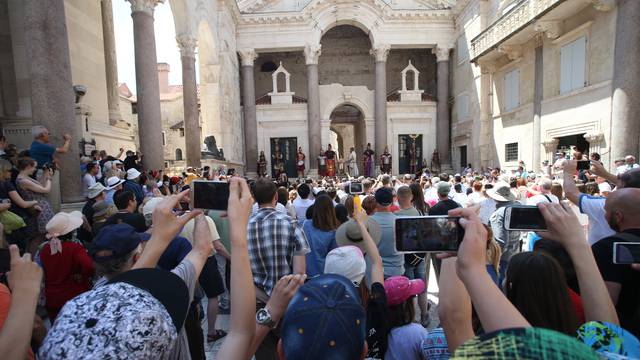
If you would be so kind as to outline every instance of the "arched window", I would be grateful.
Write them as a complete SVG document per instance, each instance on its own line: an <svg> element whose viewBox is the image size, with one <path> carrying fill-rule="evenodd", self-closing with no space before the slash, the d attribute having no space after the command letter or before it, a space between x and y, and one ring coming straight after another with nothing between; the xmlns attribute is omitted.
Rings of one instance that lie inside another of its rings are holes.
<svg viewBox="0 0 640 360"><path fill-rule="evenodd" d="M176 161L180 161L184 159L183 158L182 150L178 148L178 149L175 150L175 159Z"/></svg>

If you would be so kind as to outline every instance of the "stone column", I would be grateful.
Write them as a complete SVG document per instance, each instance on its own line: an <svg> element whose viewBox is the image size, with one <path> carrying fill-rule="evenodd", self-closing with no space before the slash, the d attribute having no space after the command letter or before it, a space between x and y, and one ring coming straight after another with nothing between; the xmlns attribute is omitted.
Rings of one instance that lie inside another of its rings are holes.
<svg viewBox="0 0 640 360"><path fill-rule="evenodd" d="M479 91L480 107L480 113L479 124L476 128L480 129L476 134L472 134L475 146L477 146L477 159L473 166L488 167L493 167L498 166L498 158L495 152L495 140L493 134L492 103L492 75L496 69L495 63L491 62L480 62L480 87Z"/></svg>
<svg viewBox="0 0 640 360"><path fill-rule="evenodd" d="M307 160L309 163L309 175L317 175L317 161L313 161L322 146L321 141L321 123L319 90L318 67L319 57L321 54L321 45L309 45L305 47L304 53L306 61L307 70L308 92L308 100L307 104L308 116L308 147Z"/></svg>
<svg viewBox="0 0 640 360"><path fill-rule="evenodd" d="M640 69L640 32L629 30L640 28L640 1L634 0L618 0L615 44L613 84L612 111L610 168L615 159L623 158L627 155L638 156L639 147L640 125L638 118L640 111Z"/></svg>
<svg viewBox="0 0 640 360"><path fill-rule="evenodd" d="M544 75L543 71L543 47L540 42L540 46L536 47L535 51L534 98L533 108L534 112L533 123L533 170L537 172L541 169L541 161L540 157L541 149L541 114L543 95L543 79Z"/></svg>
<svg viewBox="0 0 640 360"><path fill-rule="evenodd" d="M375 125L375 152L376 160L384 152L384 148L388 145L387 140L387 93L386 70L386 62L390 49L389 45L384 44L376 47L371 50L371 54L375 57L375 105L374 109Z"/></svg>
<svg viewBox="0 0 640 360"><path fill-rule="evenodd" d="M76 121L75 110L75 96L73 88L69 55L69 44L66 23L64 0L50 0L44 7L40 0L24 0L25 10L24 14L26 55L29 60L29 72L31 91L31 97L32 117L34 125L42 125L48 128L52 135L50 140L54 146L61 146L64 142L62 138L65 133L71 135L72 141L68 153L57 156L60 167L60 191L62 202L69 203L83 201L81 175L78 161L80 152L79 141L81 137ZM52 188L52 195L57 194L58 188ZM60 204L51 204L57 208Z"/></svg>
<svg viewBox="0 0 640 360"><path fill-rule="evenodd" d="M107 87L107 95L109 114L109 125L117 125L122 119L119 104L117 60L115 42L112 5L112 0L101 0L102 24L104 48L105 67Z"/></svg>
<svg viewBox="0 0 640 360"><path fill-rule="evenodd" d="M202 143L199 119L196 75L196 66L195 51L197 44L197 39L189 35L181 35L176 38L181 54L183 95L186 159L187 166L197 167L201 167L201 145Z"/></svg>
<svg viewBox="0 0 640 360"><path fill-rule="evenodd" d="M257 139L257 129L254 74L254 62L257 57L257 54L254 49L244 49L239 51L241 59L242 71L242 91L244 127L245 155L245 175L249 176L253 176L257 175L257 160L258 156Z"/></svg>
<svg viewBox="0 0 640 360"><path fill-rule="evenodd" d="M127 0L131 3L134 37L137 94L138 126L141 151L143 155L143 164L146 169L162 169L164 165L162 138L159 133L162 129L158 76L157 71L157 59L154 28L154 7L165 0Z"/></svg>
<svg viewBox="0 0 640 360"><path fill-rule="evenodd" d="M432 49L432 53L436 55L437 67L437 115L436 124L437 128L436 139L437 148L441 164L444 169L447 164L449 168L451 163L450 154L450 118L448 101L449 99L449 57L450 47L438 44L435 48Z"/></svg>

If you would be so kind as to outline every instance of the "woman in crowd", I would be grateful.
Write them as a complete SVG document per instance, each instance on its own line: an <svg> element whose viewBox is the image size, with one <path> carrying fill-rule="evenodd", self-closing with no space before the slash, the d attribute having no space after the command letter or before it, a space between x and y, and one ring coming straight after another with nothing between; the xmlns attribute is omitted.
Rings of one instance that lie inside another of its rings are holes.
<svg viewBox="0 0 640 360"><path fill-rule="evenodd" d="M27 201L19 194L11 180L11 176L13 167L11 163L1 158L0 163L0 200L5 201L9 201L7 209L15 214L25 220L26 227L13 231L11 234L7 234L7 241L11 244L16 244L23 251L30 246L28 242L37 231L37 225L36 221L29 221L29 211L39 212L41 209L36 200Z"/></svg>
<svg viewBox="0 0 640 360"><path fill-rule="evenodd" d="M36 222L37 226L37 235L34 239L34 245L37 246L46 232L46 226L49 221L54 215L54 213L51 205L45 196L51 191L52 173L52 169L43 169L42 173L41 183L31 177L37 170L37 162L29 157L18 159L18 167L19 173L16 179L16 187L25 201L37 201L41 211L37 212Z"/></svg>
<svg viewBox="0 0 640 360"><path fill-rule="evenodd" d="M306 263L307 275L311 277L319 275L323 273L325 260L327 253L331 250L336 247L335 230L339 227L340 223L336 217L333 201L328 195L320 195L315 201L311 221L305 221L303 225L303 229L312 251L306 255Z"/></svg>
<svg viewBox="0 0 640 360"><path fill-rule="evenodd" d="M428 213L429 207L426 203L424 198L424 194L419 184L414 182L409 186L413 196L412 202L414 207L416 208L421 215L427 215Z"/></svg>

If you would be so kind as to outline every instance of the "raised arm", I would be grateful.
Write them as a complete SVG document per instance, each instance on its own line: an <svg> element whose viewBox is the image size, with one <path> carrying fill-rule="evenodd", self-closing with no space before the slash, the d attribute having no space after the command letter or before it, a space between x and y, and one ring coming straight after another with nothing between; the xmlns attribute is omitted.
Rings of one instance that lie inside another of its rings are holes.
<svg viewBox="0 0 640 360"><path fill-rule="evenodd" d="M184 258L192 263L196 272L195 277L198 278L208 258L212 254L213 246L213 242L210 230L204 215L201 214L196 216L193 231L194 232L193 236L194 242L192 250L187 254L188 255Z"/></svg>
<svg viewBox="0 0 640 360"><path fill-rule="evenodd" d="M608 172L601 163L594 161L591 162L590 172L595 175L598 176L602 177L611 182L617 187L621 186L619 178L615 175Z"/></svg>
<svg viewBox="0 0 640 360"><path fill-rule="evenodd" d="M585 315L586 321L603 321L619 325L619 320L613 303L589 245L585 238L578 220L568 204L539 203L538 206L549 228L547 232L539 232L540 236L561 243L571 257L579 284Z"/></svg>
<svg viewBox="0 0 640 360"><path fill-rule="evenodd" d="M371 279L372 283L378 282L379 283L384 284L384 276L381 256L380 255L378 249L368 231L366 227L367 219L367 213L361 209L354 212L354 220L358 223L363 239L366 252L371 261Z"/></svg>
<svg viewBox="0 0 640 360"><path fill-rule="evenodd" d="M456 258L442 259L440 278L440 287L439 292L440 300L438 308L438 313L447 341L449 351L452 355L457 348L465 342L475 336L472 326L472 313L471 300L465 286L456 274Z"/></svg>
<svg viewBox="0 0 640 360"><path fill-rule="evenodd" d="M66 153L70 150L69 149L71 142L71 136L68 134L63 135L64 143L62 147L56 148L56 152L59 153Z"/></svg>
<svg viewBox="0 0 640 360"><path fill-rule="evenodd" d="M581 194L576 185L573 175L577 169L577 165L576 161L572 160L565 160L560 166L563 171L563 189L565 193L566 198L576 205L580 206L579 205L579 201Z"/></svg>

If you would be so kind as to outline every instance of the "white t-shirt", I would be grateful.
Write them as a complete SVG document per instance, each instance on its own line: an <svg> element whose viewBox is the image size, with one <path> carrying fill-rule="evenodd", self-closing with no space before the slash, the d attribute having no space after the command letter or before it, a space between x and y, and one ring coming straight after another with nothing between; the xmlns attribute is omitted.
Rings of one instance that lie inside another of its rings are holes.
<svg viewBox="0 0 640 360"><path fill-rule="evenodd" d="M592 245L601 239L615 234L615 231L610 228L606 219L604 206L606 199L603 197L595 197L585 194L581 194L579 200L578 204L581 212L587 215L589 219L589 224L588 241L590 245Z"/></svg>
<svg viewBox="0 0 640 360"><path fill-rule="evenodd" d="M467 205L467 201L468 197L467 197L466 193L462 192L463 193L458 193L454 191L453 190L450 194L450 195L454 201L458 203L461 207L466 207Z"/></svg>
<svg viewBox="0 0 640 360"><path fill-rule="evenodd" d="M275 210L281 212L281 213L289 215L286 207L280 203L278 202L277 201L275 208ZM255 214L259 209L259 207L257 203L254 203L252 207L252 211L251 216L255 215Z"/></svg>
<svg viewBox="0 0 640 360"><path fill-rule="evenodd" d="M308 199L303 199L299 197L298 197L293 201L293 205L295 209L296 217L300 222L306 219L306 212L309 207L314 204L314 200Z"/></svg>
<svg viewBox="0 0 640 360"><path fill-rule="evenodd" d="M474 206L480 204L485 198L485 196L480 192L473 191L472 193L468 195L467 200L467 206Z"/></svg>
<svg viewBox="0 0 640 360"><path fill-rule="evenodd" d="M551 201L553 203L557 204L559 203L559 199L555 195L551 194L540 194L531 197L527 199L526 204L527 205L536 205L540 203L547 203Z"/></svg>
<svg viewBox="0 0 640 360"><path fill-rule="evenodd" d="M88 189L92 186L96 184L96 178L92 175L88 173L86 173L83 177L83 194L86 198L88 194Z"/></svg>

